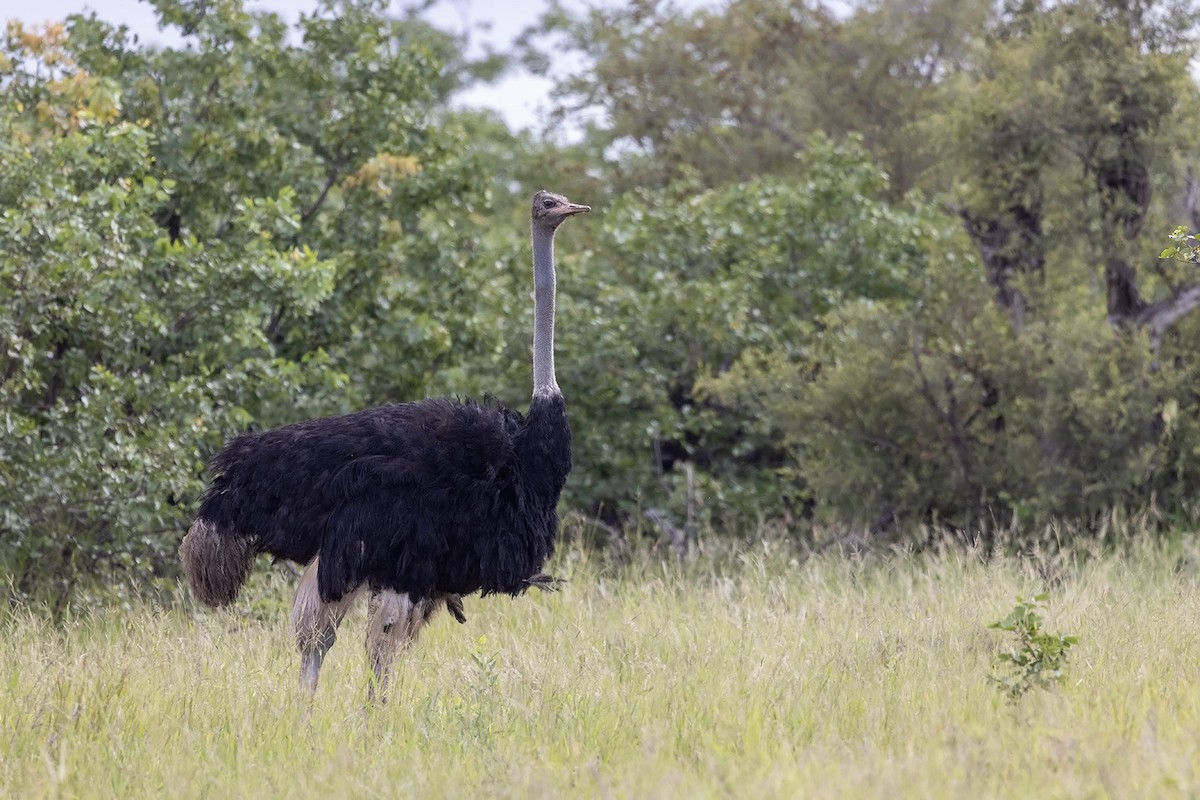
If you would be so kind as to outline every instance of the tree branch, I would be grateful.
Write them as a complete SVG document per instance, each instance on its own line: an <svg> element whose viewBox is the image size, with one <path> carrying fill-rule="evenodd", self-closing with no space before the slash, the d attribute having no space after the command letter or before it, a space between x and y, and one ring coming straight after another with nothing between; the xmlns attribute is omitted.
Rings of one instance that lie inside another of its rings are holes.
<svg viewBox="0 0 1200 800"><path fill-rule="evenodd" d="M325 201L329 192L335 184L340 173L338 166L332 166L329 170L327 181L325 185L317 198L310 208L303 212L300 220L301 226L306 225L311 219L318 212Z"/></svg>
<svg viewBox="0 0 1200 800"><path fill-rule="evenodd" d="M1135 318L1137 324L1148 329L1151 334L1154 352L1158 354L1163 334L1176 322L1200 305L1200 283L1183 289L1170 298L1153 303L1143 308Z"/></svg>

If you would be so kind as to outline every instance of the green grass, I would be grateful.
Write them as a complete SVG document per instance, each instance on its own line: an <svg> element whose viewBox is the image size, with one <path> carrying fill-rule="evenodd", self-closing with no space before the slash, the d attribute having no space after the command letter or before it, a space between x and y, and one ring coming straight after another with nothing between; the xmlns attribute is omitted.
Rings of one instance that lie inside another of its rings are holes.
<svg viewBox="0 0 1200 800"><path fill-rule="evenodd" d="M672 570L648 563L617 578L586 562L560 562L571 581L560 594L468 600L466 627L440 615L398 669L390 705L367 709L362 610L346 621L311 709L297 694L296 659L288 633L286 580L258 580L236 613L148 607L91 613L56 626L22 611L0 625L0 797L687 797L1168 797L1200 794L1200 578L1190 560L1144 548L1132 557L1091 559L1059 573L1048 587L1035 566L1015 559L984 564L965 555L788 561L787 557L751 555L725 570ZM1062 685L1010 704L987 679L1004 634L986 627L1012 609L1016 596L1049 592L1045 628L1079 636Z"/></svg>

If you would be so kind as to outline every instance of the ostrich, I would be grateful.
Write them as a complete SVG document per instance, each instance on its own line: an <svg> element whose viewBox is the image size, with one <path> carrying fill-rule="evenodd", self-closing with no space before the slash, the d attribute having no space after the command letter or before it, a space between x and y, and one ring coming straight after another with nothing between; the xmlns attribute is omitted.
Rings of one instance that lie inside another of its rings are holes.
<svg viewBox="0 0 1200 800"><path fill-rule="evenodd" d="M562 395L555 377L553 346L556 280L553 251L554 232L568 217L591 209L548 191L535 193L531 213L534 285L533 395L526 416L493 403L436 398L414 403L391 404L341 416L315 419L235 437L211 461L212 481L202 497L200 511L180 545L181 562L195 596L218 607L233 602L259 552L306 565L292 609L292 625L301 658L300 680L310 699L315 693L322 661L335 640L337 627L359 593L370 590L366 644L375 675L370 692L385 701L388 676L397 652L411 645L432 614L444 605L460 622L465 621L461 598L473 592L519 594L531 586L550 589L554 580L539 572L553 548L557 532L556 506L571 465L571 436Z"/></svg>

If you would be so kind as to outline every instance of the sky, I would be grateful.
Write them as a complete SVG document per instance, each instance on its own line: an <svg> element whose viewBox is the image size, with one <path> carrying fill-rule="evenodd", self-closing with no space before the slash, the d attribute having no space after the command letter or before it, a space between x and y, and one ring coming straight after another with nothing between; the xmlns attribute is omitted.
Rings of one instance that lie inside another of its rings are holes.
<svg viewBox="0 0 1200 800"><path fill-rule="evenodd" d="M425 15L439 27L456 33L470 31L472 46L482 49L486 45L498 50L507 50L515 38L527 27L535 22L544 8L545 0L439 0ZM465 105L496 109L513 129L534 128L540 130L542 118L549 108L549 81L522 70L515 70L496 83L471 89L461 94L459 102ZM170 43L162 32L158 31L153 8L140 0L37 0L0 13L4 20L15 17L31 24L63 19L70 14L91 11L107 21L126 25L144 41ZM247 6L279 12L294 19L300 11L308 11L315 7L315 0L247 0ZM621 5L619 0L564 0L565 7L582 9L594 5ZM677 0L677 4L686 8L715 4L716 0Z"/></svg>

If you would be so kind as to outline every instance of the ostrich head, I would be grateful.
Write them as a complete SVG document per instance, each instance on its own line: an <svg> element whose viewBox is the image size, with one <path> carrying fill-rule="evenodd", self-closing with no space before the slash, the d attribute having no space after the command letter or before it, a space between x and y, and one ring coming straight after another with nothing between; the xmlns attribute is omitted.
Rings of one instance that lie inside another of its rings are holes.
<svg viewBox="0 0 1200 800"><path fill-rule="evenodd" d="M531 213L531 220L534 227L547 229L553 231L569 216L591 210L590 206L572 203L562 196L549 191L541 190L534 195Z"/></svg>

